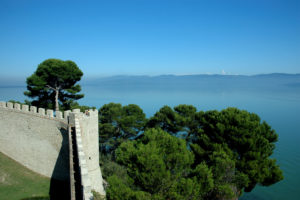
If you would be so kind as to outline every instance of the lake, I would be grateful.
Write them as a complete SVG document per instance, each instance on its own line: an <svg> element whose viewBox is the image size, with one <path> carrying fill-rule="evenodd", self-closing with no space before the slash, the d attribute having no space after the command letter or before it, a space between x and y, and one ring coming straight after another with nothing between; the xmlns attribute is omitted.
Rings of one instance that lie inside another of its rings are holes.
<svg viewBox="0 0 300 200"><path fill-rule="evenodd" d="M276 200L289 199L296 200L300 199L300 194L298 190L300 182L300 87L296 83L296 87L279 87L275 84L271 84L267 87L251 86L236 87L235 83L231 86L222 87L222 85L216 85L208 84L207 87L196 87L193 85L171 84L160 88L157 84L154 88L148 82L146 85L137 83L124 85L116 80L115 84L107 84L96 82L94 84L86 83L81 86L85 95L84 99L80 100L80 104L92 106L99 108L103 105L110 102L120 103L124 105L131 104L137 104L142 108L149 118L164 105L168 105L172 107L181 104L190 104L203 111L215 109L220 110L229 107L235 107L256 113L276 130L279 136L279 140L276 144L276 148L273 156L277 161L284 173L284 180L274 185L267 187L258 186L250 193L245 194L239 199L244 200ZM13 99L22 101L26 98L22 95L26 87L6 87L0 87L0 101L6 101Z"/></svg>

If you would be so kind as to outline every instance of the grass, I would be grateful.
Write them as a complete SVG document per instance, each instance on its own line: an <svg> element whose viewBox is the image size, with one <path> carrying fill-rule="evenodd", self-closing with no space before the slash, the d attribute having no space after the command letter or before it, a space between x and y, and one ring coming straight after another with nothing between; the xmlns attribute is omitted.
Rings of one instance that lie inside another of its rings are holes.
<svg viewBox="0 0 300 200"><path fill-rule="evenodd" d="M93 190L92 191L92 195L93 193L94 200L106 200L105 196L103 196L97 192Z"/></svg>
<svg viewBox="0 0 300 200"><path fill-rule="evenodd" d="M50 178L45 177L34 172L28 169L0 152L0 199L3 200L44 200L49 199Z"/></svg>

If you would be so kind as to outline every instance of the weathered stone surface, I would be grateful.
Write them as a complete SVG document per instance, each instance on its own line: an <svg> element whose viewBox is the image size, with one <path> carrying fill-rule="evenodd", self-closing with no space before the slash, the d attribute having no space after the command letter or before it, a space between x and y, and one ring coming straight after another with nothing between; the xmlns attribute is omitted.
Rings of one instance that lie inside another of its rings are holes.
<svg viewBox="0 0 300 200"><path fill-rule="evenodd" d="M73 109L72 112L75 113L80 113L80 109Z"/></svg>
<svg viewBox="0 0 300 200"><path fill-rule="evenodd" d="M84 152L86 159L88 171L89 179L90 177L91 185L92 189L98 192L102 195L105 195L102 176L99 164L99 152L94 149L99 149L99 145L98 140L99 137L98 132L98 111L96 110L89 110L89 111L88 115L84 113L80 113L76 114L80 127L81 134L80 134Z"/></svg>
<svg viewBox="0 0 300 200"><path fill-rule="evenodd" d="M22 111L28 112L29 108L29 106L27 105L22 105Z"/></svg>
<svg viewBox="0 0 300 200"><path fill-rule="evenodd" d="M1 101L0 103L0 107L5 108L6 108L6 102Z"/></svg>
<svg viewBox="0 0 300 200"><path fill-rule="evenodd" d="M34 106L30 106L30 112L35 113L37 113L37 107Z"/></svg>
<svg viewBox="0 0 300 200"><path fill-rule="evenodd" d="M60 111L56 111L56 118L61 119L63 119L62 112Z"/></svg>
<svg viewBox="0 0 300 200"><path fill-rule="evenodd" d="M45 109L43 108L39 108L38 111L39 114L44 116L45 114Z"/></svg>
<svg viewBox="0 0 300 200"><path fill-rule="evenodd" d="M66 119L67 120L70 112L72 111L68 110L66 111L64 111L64 119Z"/></svg>
<svg viewBox="0 0 300 200"><path fill-rule="evenodd" d="M13 103L11 102L7 102L7 108L13 109Z"/></svg>
<svg viewBox="0 0 300 200"><path fill-rule="evenodd" d="M21 109L21 107L19 103L14 103L14 109L19 110Z"/></svg>
<svg viewBox="0 0 300 200"><path fill-rule="evenodd" d="M68 127L75 127L75 138L78 151L77 151L82 179L82 186L84 191L84 195L92 197L91 191L92 189L98 192L102 195L105 195L102 177L99 164L98 123L98 110L90 110L86 113L81 113L79 109L72 110L74 112L65 111L63 119L61 111L56 111L54 119L53 114L53 110L47 110L45 116L45 109L41 108L38 109L38 116L36 113L38 108L31 106L29 111L29 105L22 105L22 112L20 112L20 104L16 104L0 102L0 151L32 170L38 173L55 179L64 180L69 180L70 175L69 170L70 155L69 154L69 144Z"/></svg>
<svg viewBox="0 0 300 200"><path fill-rule="evenodd" d="M0 151L32 170L45 176L55 178L62 180L67 180L69 176L68 151L68 137L66 132L67 124L49 119L38 117L38 115L32 115L31 112L16 112L15 109L0 109L0 125L1 129L0 134Z"/></svg>
<svg viewBox="0 0 300 200"><path fill-rule="evenodd" d="M47 109L46 114L47 116L53 118L53 110Z"/></svg>

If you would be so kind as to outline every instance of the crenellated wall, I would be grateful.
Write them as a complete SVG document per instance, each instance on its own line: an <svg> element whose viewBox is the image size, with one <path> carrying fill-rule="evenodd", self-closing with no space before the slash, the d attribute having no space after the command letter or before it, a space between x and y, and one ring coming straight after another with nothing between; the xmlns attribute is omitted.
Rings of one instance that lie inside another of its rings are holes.
<svg viewBox="0 0 300 200"><path fill-rule="evenodd" d="M67 132L68 126L67 117L68 113L67 111L64 119L61 112L56 112L54 116L53 110L46 110L41 108L37 109L35 106L21 105L16 103L14 104L10 102L0 102L0 151L32 170L40 174L60 180L68 180L69 176L68 173L69 167L68 158L69 152Z"/></svg>
<svg viewBox="0 0 300 200"><path fill-rule="evenodd" d="M83 148L83 152L86 156L86 161L91 183L92 189L98 192L104 196L105 192L103 188L103 184L101 171L99 165L99 140L98 129L99 131L98 124L98 110L90 110L85 113L80 113L78 109L76 112L70 114L70 122L72 125L72 119L73 114L78 121L79 126L80 130L76 128L76 133L77 136L79 131L81 138ZM97 178L101 176L101 179ZM74 126L76 127L76 122ZM97 151L94 150L97 149Z"/></svg>
<svg viewBox="0 0 300 200"><path fill-rule="evenodd" d="M98 110L89 110L85 113L81 113L79 109L75 109L69 116L69 123L75 127L75 142L77 150L77 155L79 162L81 179L82 183L82 191L84 199L88 199L92 195L90 190L94 190L102 195L106 195L103 186L103 181L101 172L99 164L99 146L98 123Z"/></svg>
<svg viewBox="0 0 300 200"><path fill-rule="evenodd" d="M89 110L85 114L76 109L72 111L58 112L51 110L31 106L8 102L0 102L0 151L32 170L43 175L60 180L70 180L70 175L69 170L70 166L69 149L69 133L70 127L75 127L76 141L80 169L82 184L87 198L89 196L92 189L103 195L105 195L99 161L99 152L98 117L98 110Z"/></svg>
<svg viewBox="0 0 300 200"><path fill-rule="evenodd" d="M0 102L0 108L6 108L12 110L16 112L34 116L39 117L55 120L59 120L64 122L67 123L69 114L72 111L64 111L64 115L61 111L54 111L50 109L38 108L34 106L30 106L16 103L8 102Z"/></svg>

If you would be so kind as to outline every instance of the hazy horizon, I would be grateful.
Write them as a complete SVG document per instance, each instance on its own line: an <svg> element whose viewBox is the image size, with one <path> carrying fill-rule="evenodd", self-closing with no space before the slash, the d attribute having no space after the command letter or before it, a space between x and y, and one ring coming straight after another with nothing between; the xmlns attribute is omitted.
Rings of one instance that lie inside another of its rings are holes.
<svg viewBox="0 0 300 200"><path fill-rule="evenodd" d="M283 76L296 77L295 76L299 78L299 82L296 81L295 84L300 84L300 73L291 74L287 73L270 73L268 74L262 74L244 75L216 74L190 74L186 75L164 74L152 76L150 75L125 75L103 76L83 76L79 84L82 85L101 80L108 80L113 81L117 79L124 79L128 80L130 79L132 80L138 78L144 78L151 79L162 78L171 77L178 78L182 77L191 78L199 76L200 77L208 77L212 78L217 77L247 77L270 76L275 76L273 75ZM28 77L12 76L11 77L5 76L1 76L0 74L0 87L26 87L26 78ZM292 80L290 81L294 81L296 80Z"/></svg>

